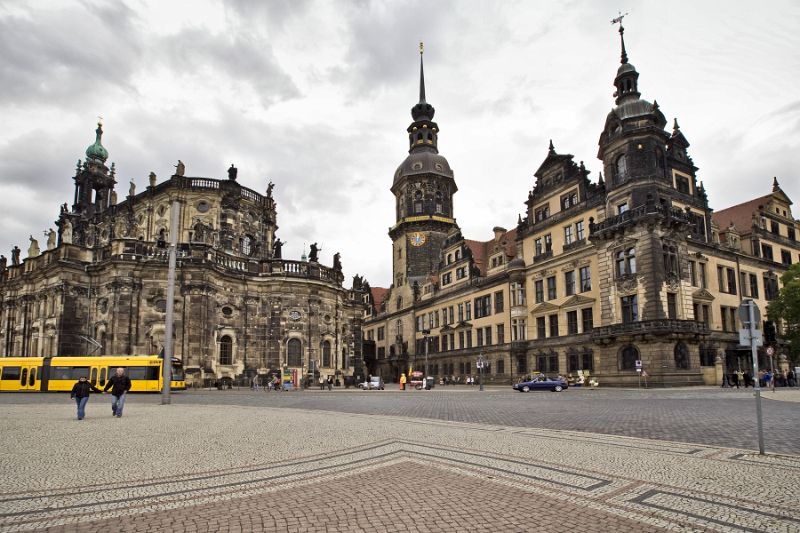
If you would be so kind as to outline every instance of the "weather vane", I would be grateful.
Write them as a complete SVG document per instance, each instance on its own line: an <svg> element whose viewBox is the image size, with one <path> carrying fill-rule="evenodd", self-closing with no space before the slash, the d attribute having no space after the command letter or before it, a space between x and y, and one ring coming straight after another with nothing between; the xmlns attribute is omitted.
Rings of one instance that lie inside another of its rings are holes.
<svg viewBox="0 0 800 533"><path fill-rule="evenodd" d="M420 41L419 46L419 50L421 55L423 54L424 50L424 46L423 41Z"/></svg>
<svg viewBox="0 0 800 533"><path fill-rule="evenodd" d="M619 16L611 20L611 25L618 23L622 25L623 18L628 15L630 14L627 12L623 14L621 12L618 12Z"/></svg>
<svg viewBox="0 0 800 533"><path fill-rule="evenodd" d="M103 118L103 117L98 115L98 124L102 124Z"/></svg>

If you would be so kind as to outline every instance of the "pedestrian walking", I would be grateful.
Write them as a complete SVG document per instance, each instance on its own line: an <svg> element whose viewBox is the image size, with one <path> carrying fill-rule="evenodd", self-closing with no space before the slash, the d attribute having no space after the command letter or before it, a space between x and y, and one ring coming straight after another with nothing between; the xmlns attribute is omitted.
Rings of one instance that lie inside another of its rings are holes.
<svg viewBox="0 0 800 533"><path fill-rule="evenodd" d="M75 400L77 405L77 420L83 420L85 416L85 407L88 402L91 391L102 393L102 391L89 382L85 376L80 376L78 382L75 383L70 394L70 398Z"/></svg>
<svg viewBox="0 0 800 533"><path fill-rule="evenodd" d="M319 387L321 391L324 390L326 382L325 378L321 375L320 374L319 381Z"/></svg>
<svg viewBox="0 0 800 533"><path fill-rule="evenodd" d="M124 368L116 368L115 375L110 378L104 387L103 392L107 392L111 388L112 400L112 415L118 418L122 416L123 409L127 393L131 388L132 384L130 378L126 376Z"/></svg>
<svg viewBox="0 0 800 533"><path fill-rule="evenodd" d="M739 389L739 384L742 383L746 385L745 379L743 371L740 369L735 372L737 389L738 387Z"/></svg>
<svg viewBox="0 0 800 533"><path fill-rule="evenodd" d="M796 385L796 379L794 371L790 369L787 373L787 385L790 387L795 387Z"/></svg>
<svg viewBox="0 0 800 533"><path fill-rule="evenodd" d="M327 385L328 391L331 391L332 389L333 381L333 377L329 375L327 378Z"/></svg>
<svg viewBox="0 0 800 533"><path fill-rule="evenodd" d="M731 384L737 388L739 388L739 377L737 372L733 372L731 375Z"/></svg>

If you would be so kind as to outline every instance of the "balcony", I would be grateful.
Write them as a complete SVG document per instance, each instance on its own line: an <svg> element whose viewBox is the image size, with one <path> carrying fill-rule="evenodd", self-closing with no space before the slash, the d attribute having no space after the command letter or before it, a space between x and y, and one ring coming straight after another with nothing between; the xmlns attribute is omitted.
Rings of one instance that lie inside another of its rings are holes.
<svg viewBox="0 0 800 533"><path fill-rule="evenodd" d="M599 343L605 341L612 341L617 337L642 336L656 336L677 335L681 337L691 336L695 337L709 335L710 331L705 323L691 320L661 319L637 321L606 326L595 327L591 333L592 340Z"/></svg>
<svg viewBox="0 0 800 533"><path fill-rule="evenodd" d="M553 257L553 253L552 249L550 249L533 257L533 262L535 263L543 261L549 258Z"/></svg>
<svg viewBox="0 0 800 533"><path fill-rule="evenodd" d="M648 203L624 212L618 215L608 218L599 223L590 222L589 226L590 234L590 238L597 238L604 239L613 238L618 231L644 220L656 218L661 218L667 225L682 225L687 227L692 225L692 221L690 216L685 211L668 206L652 203Z"/></svg>

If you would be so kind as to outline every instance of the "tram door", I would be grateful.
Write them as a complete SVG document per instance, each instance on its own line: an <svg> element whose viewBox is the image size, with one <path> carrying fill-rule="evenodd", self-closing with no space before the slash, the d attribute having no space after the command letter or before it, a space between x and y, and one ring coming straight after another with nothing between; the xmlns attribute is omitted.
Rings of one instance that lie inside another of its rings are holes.
<svg viewBox="0 0 800 533"><path fill-rule="evenodd" d="M20 372L19 390L25 391L28 390L39 390L39 381L40 367L32 366L22 366Z"/></svg>

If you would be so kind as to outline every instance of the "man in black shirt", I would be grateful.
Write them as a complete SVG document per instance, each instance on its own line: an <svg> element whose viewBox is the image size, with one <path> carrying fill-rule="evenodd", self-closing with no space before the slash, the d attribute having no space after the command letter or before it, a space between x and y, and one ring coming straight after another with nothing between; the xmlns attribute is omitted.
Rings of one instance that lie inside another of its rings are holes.
<svg viewBox="0 0 800 533"><path fill-rule="evenodd" d="M112 412L115 417L121 417L127 392L130 390L132 384L130 378L124 374L124 368L117 368L115 375L109 379L104 388L103 393L111 389L112 399Z"/></svg>

